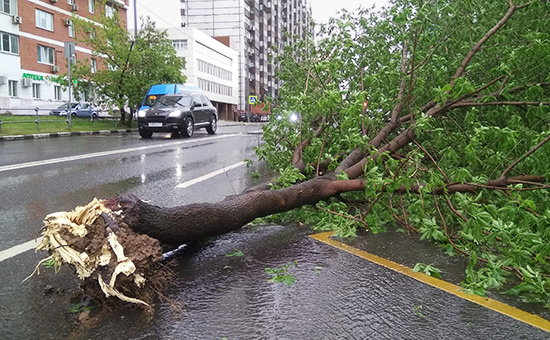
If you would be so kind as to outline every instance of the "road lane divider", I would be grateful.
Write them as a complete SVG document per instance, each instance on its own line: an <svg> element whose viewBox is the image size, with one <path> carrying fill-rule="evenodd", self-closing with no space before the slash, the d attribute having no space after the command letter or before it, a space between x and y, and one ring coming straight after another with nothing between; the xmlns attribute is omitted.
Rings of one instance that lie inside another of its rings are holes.
<svg viewBox="0 0 550 340"><path fill-rule="evenodd" d="M37 245L41 243L43 237L39 237L35 239L12 247L5 250L0 251L0 262L1 262L8 259L23 253L29 250L36 248Z"/></svg>
<svg viewBox="0 0 550 340"><path fill-rule="evenodd" d="M550 332L550 321L533 314L524 311L496 300L466 293L460 289L462 288L456 285L420 272L415 272L410 268L400 264L353 247L335 240L331 237L334 232L324 232L322 233L310 235L310 237L324 243L362 258L366 260L397 272L461 298L482 306L548 332Z"/></svg>
<svg viewBox="0 0 550 340"><path fill-rule="evenodd" d="M64 157L50 159L9 165L0 166L0 172L40 166L80 160L126 153L130 152L143 151L160 148L174 146L196 142L217 140L218 139L243 135L242 133L237 133L235 134L221 135L213 136L202 139L189 139L185 141L181 141L151 145L136 147L115 150L98 152L86 154Z"/></svg>
<svg viewBox="0 0 550 340"><path fill-rule="evenodd" d="M193 185L208 179L224 173L230 170L241 166L246 164L246 162L242 161L232 165L199 177L192 180L181 183L177 185L176 184L176 188L186 188Z"/></svg>

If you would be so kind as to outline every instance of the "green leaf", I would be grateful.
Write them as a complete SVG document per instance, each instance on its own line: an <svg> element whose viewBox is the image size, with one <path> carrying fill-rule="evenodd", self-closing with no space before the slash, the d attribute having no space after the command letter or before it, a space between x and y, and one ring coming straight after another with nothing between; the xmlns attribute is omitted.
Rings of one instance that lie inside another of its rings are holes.
<svg viewBox="0 0 550 340"><path fill-rule="evenodd" d="M244 256L244 254L241 250L237 249L233 250L235 251L226 254L226 256L231 257L240 257Z"/></svg>

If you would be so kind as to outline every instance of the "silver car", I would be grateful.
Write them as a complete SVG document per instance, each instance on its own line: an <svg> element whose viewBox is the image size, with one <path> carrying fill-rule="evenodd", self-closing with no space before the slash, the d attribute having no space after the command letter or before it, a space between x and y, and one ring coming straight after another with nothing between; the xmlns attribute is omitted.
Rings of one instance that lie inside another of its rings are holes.
<svg viewBox="0 0 550 340"><path fill-rule="evenodd" d="M72 117L91 117L98 118L98 110L93 104L85 102L81 102L79 103L71 103L71 108L70 113ZM70 104L66 103L57 108L50 111L50 115L66 116L68 111L69 105Z"/></svg>

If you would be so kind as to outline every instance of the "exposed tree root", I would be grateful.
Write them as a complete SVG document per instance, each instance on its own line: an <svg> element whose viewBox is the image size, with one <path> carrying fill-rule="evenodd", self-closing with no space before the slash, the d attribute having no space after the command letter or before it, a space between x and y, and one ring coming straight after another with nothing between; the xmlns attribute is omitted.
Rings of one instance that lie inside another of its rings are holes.
<svg viewBox="0 0 550 340"><path fill-rule="evenodd" d="M114 211L106 207L103 200L95 199L86 206L80 206L69 212L59 212L48 215L44 221L43 240L35 249L50 251L50 258L54 260L57 266L65 263L74 267L79 278L83 281L81 287L87 297L104 302L113 300L108 297L114 297L122 301L139 306L150 311L152 302L161 284L170 277L168 269L159 263L162 259L162 248L158 240L132 231L122 219L120 211Z"/></svg>

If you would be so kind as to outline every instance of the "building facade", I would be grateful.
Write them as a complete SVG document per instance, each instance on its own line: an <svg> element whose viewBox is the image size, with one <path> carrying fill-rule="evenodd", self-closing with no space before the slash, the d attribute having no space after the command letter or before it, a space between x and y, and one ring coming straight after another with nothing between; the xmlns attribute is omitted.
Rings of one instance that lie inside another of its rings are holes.
<svg viewBox="0 0 550 340"><path fill-rule="evenodd" d="M182 27L195 27L213 37L229 37L229 46L238 52L238 93L240 110L250 111L249 96L256 96L261 103L268 97L277 98L280 83L274 76L275 71L270 60L287 45L291 45L295 39L304 39L312 29L310 24L311 16L311 8L308 0L180 0Z"/></svg>
<svg viewBox="0 0 550 340"><path fill-rule="evenodd" d="M182 72L187 78L187 83L197 85L202 89L218 110L219 119L233 119L233 111L236 107L238 103L238 89L237 85L238 75L238 54L236 51L194 27L185 27L183 28L172 28L166 29L169 38L172 42L178 57L183 58L185 63L185 68Z"/></svg>
<svg viewBox="0 0 550 340"><path fill-rule="evenodd" d="M109 0L105 2L90 0L3 0L0 5L0 59L0 108L1 112L12 110L16 113L29 113L18 109L25 108L34 108L47 109L58 106L62 102L70 100L66 85L62 86L61 74L67 73L67 59L64 52L65 42L74 42L75 30L71 17L75 16L92 20L98 15L112 15L117 11L120 19L126 22L127 3L120 0ZM76 43L75 54L77 60L91 60L92 73L97 62L90 49ZM80 97L87 100L91 93L81 93Z"/></svg>

